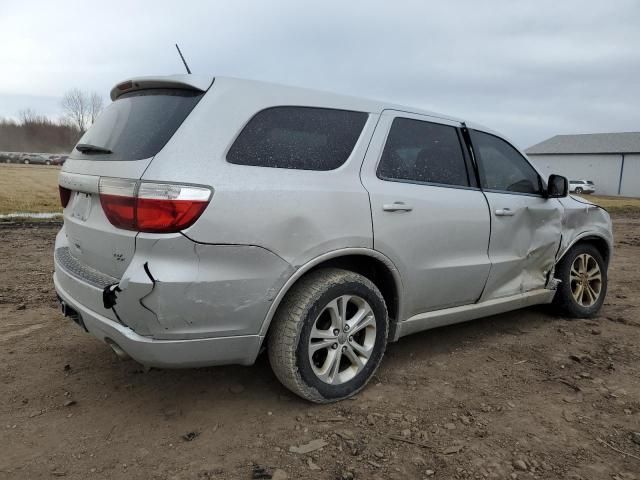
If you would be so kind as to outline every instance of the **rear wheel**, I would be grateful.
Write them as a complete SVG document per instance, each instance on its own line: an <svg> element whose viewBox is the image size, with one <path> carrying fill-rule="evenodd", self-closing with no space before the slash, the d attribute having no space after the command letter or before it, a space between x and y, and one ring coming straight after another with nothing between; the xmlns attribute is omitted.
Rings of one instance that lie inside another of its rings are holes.
<svg viewBox="0 0 640 480"><path fill-rule="evenodd" d="M575 246L565 254L556 267L556 278L561 280L553 302L567 315L579 318L586 318L595 316L603 304L607 289L607 275L606 264L601 254L593 245L585 243Z"/></svg>
<svg viewBox="0 0 640 480"><path fill-rule="evenodd" d="M29 164L31 162L27 159L24 159L23 163L25 164Z"/></svg>
<svg viewBox="0 0 640 480"><path fill-rule="evenodd" d="M275 374L285 387L303 398L318 403L326 403L340 400L353 395L364 387L378 368L386 347L388 328L388 317L385 302L377 287L366 278L353 272L337 269L322 269L303 277L286 296L276 315L269 336L268 347L270 363Z"/></svg>
<svg viewBox="0 0 640 480"><path fill-rule="evenodd" d="M575 190L575 193L579 194L583 193L583 189L581 187L577 187Z"/></svg>

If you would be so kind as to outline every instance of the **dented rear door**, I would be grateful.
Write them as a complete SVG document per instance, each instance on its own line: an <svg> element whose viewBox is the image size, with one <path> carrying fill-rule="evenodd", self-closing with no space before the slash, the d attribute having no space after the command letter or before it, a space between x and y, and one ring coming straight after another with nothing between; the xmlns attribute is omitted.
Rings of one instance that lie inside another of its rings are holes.
<svg viewBox="0 0 640 480"><path fill-rule="evenodd" d="M491 134L472 130L471 134L483 191L490 208L491 226L489 253L491 268L481 301L504 297L544 288L552 274L561 239L563 207L557 199L547 199L544 194L544 184L540 176L519 151L503 139Z"/></svg>

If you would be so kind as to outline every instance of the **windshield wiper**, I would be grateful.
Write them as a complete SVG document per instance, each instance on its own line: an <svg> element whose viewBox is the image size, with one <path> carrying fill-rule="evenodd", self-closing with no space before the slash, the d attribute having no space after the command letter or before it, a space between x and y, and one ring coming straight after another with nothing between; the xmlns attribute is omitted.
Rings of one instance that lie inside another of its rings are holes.
<svg viewBox="0 0 640 480"><path fill-rule="evenodd" d="M98 146L97 145L81 143L82 144L77 144L75 148L82 153L99 153L110 154L114 152L104 147Z"/></svg>

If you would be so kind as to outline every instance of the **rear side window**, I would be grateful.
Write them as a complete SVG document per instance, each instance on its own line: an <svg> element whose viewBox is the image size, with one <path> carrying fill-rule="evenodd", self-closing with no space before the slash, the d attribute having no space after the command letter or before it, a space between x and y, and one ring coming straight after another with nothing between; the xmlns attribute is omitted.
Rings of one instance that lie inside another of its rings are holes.
<svg viewBox="0 0 640 480"><path fill-rule="evenodd" d="M493 135L472 130L471 135L473 146L480 158L479 166L481 183L484 189L507 192L531 194L542 194L542 186L539 175L521 154L507 142Z"/></svg>
<svg viewBox="0 0 640 480"><path fill-rule="evenodd" d="M287 107L270 108L257 113L244 128L227 154L227 162L239 165L308 170L330 170L340 167L348 159L360 135L368 117L368 113L332 109L305 107Z"/></svg>
<svg viewBox="0 0 640 480"><path fill-rule="evenodd" d="M458 134L454 127L417 120L402 118L395 118L392 124L378 169L378 176L385 180L395 180L443 185L470 186L464 157Z"/></svg>
<svg viewBox="0 0 640 480"><path fill-rule="evenodd" d="M91 127L82 137L78 143L91 145L110 150L111 154L95 153L83 154L76 149L73 153L74 157L91 160L107 161L114 160L137 160L153 157L161 150L205 93L191 90L175 89L149 89L124 94L106 108Z"/></svg>

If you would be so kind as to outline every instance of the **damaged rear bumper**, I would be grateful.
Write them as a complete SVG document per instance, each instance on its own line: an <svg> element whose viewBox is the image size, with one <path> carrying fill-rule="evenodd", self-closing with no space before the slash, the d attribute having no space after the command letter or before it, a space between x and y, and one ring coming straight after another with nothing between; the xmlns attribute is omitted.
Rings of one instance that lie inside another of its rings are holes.
<svg viewBox="0 0 640 480"><path fill-rule="evenodd" d="M142 364L160 367L186 367L237 364L249 365L255 361L263 339L260 333L264 320L276 294L293 271L291 266L275 254L259 247L235 245L210 245L198 244L180 235L166 241L148 236L138 237L134 256L120 279L106 276L81 263L70 254L63 230L56 240L54 284L62 302L78 313L82 323L91 334L111 345L117 353L123 352Z"/></svg>
<svg viewBox="0 0 640 480"><path fill-rule="evenodd" d="M81 319L84 327L94 336L108 344L114 344L129 356L143 365L165 368L197 367L202 366L232 364L250 365L254 362L259 350L260 342L260 335L251 335L181 340L160 340L138 335L133 330L110 319L88 308L74 300L67 291L62 288L58 271L54 275L54 282L56 290L63 301L77 312ZM96 288L96 295L101 295L101 291Z"/></svg>

